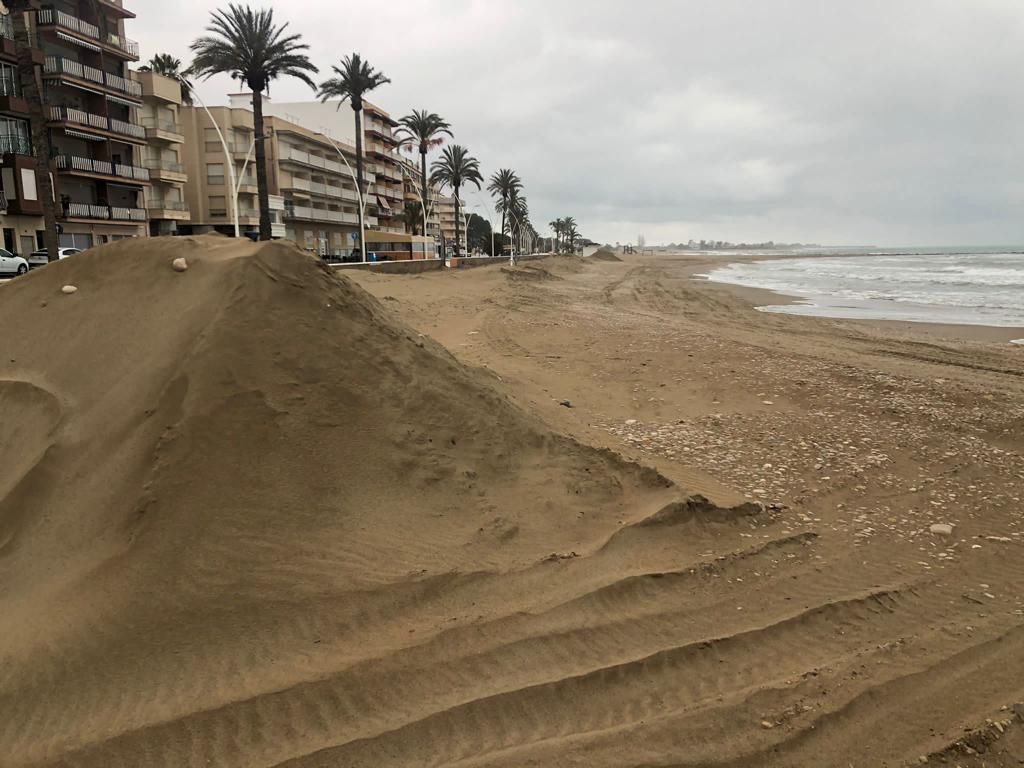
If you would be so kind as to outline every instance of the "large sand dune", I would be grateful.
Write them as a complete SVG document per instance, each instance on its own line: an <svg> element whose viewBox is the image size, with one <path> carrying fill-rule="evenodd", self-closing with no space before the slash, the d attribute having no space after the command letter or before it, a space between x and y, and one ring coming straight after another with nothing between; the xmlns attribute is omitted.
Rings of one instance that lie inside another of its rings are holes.
<svg viewBox="0 0 1024 768"><path fill-rule="evenodd" d="M720 508L677 487L657 472L554 433L495 389L493 375L463 366L434 341L407 328L361 288L286 245L183 238L106 246L44 268L3 288L0 323L7 330L0 371L0 766L329 766L547 764L548 755L577 755L575 740L589 734L587 765L649 761L643 731L700 703L720 700L737 675L759 688L758 666L771 665L773 679L798 668L786 653L785 632L832 633L831 624L916 598L913 593L879 589L806 613L797 604L777 625L717 631L714 611L692 595L707 569L741 575L806 550L807 535L763 535L760 506ZM718 562L706 556L721 545L732 554ZM190 263L184 274L170 268L179 255ZM806 594L828 591L828 574Z"/></svg>

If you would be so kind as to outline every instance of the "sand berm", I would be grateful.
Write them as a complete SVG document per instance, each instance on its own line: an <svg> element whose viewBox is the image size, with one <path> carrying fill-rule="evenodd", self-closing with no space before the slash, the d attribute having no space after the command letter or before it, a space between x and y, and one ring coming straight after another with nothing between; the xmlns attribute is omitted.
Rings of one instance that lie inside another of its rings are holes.
<svg viewBox="0 0 1024 768"><path fill-rule="evenodd" d="M673 709L672 696L635 694L697 651L674 638L671 620L654 629L626 620L660 575L679 577L719 529L759 526L758 506L724 510L687 494L657 472L552 433L493 389L489 373L466 368L435 342L405 327L365 291L287 244L250 244L209 237L114 243L46 267L3 288L0 323L7 331L0 366L0 765L14 766L411 766L520 760L579 734L609 731ZM170 267L178 256L188 260L186 273Z"/></svg>

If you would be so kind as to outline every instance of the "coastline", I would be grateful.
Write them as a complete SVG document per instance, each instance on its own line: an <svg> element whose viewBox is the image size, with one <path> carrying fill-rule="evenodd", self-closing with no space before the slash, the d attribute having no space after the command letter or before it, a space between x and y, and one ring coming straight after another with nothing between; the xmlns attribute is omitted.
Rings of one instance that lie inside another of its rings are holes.
<svg viewBox="0 0 1024 768"><path fill-rule="evenodd" d="M779 312L771 313L790 317L803 317L850 325L851 329L880 333L908 340L918 339L973 342L1014 345L1024 341L1024 326L999 326L976 324L927 322L906 320L835 317L810 313L794 314ZM805 255L780 254L740 256L721 261L706 259L688 270L691 279L728 290L756 311L769 314L758 308L765 306L784 306L802 303L806 297L782 293L771 289L746 286L712 280L706 273L735 264L784 259L829 258L846 255L859 257L864 254L821 254ZM684 259L691 254L680 254Z"/></svg>

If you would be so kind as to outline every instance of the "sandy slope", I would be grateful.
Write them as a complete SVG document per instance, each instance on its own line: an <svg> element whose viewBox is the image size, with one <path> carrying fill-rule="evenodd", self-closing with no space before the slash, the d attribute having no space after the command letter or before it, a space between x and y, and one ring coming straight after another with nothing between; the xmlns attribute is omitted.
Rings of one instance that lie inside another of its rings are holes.
<svg viewBox="0 0 1024 768"><path fill-rule="evenodd" d="M687 278L700 264L679 260L580 261L575 258L410 277L355 274L380 301L285 246L180 239L108 246L45 268L3 288L0 321L25 330L0 359L0 631L0 766L331 766L870 766L916 764L1017 765L1022 727L1011 722L1006 738L970 737L985 754L967 755L963 730L1014 717L1005 707L1024 699L1022 358L1002 346L894 337L885 328L755 314L735 293ZM935 537L926 528L939 520L958 524L954 537ZM183 275L169 269L172 257L185 254L193 266Z"/></svg>
<svg viewBox="0 0 1024 768"><path fill-rule="evenodd" d="M560 258L534 265L555 279L531 280L485 269L407 279L362 275L357 279L465 361L492 369L513 400L588 443L613 446L723 503L736 503L735 491L777 506L767 527L701 541L691 567L670 578L635 581L600 604L606 622L625 620L644 635L663 631L668 642L658 654L623 669L557 710L541 706L543 722L510 738L517 746L466 761L466 765L605 765L868 766L917 764L923 754L934 764L1008 766L1024 759L1014 703L1024 701L1024 355L999 332L887 324L832 321L756 313L746 299L758 295L689 279L709 264L689 257L628 257L620 264ZM1009 736L989 745L988 722L1012 723ZM941 521L957 524L952 537L935 536L928 527Z"/></svg>
<svg viewBox="0 0 1024 768"><path fill-rule="evenodd" d="M759 531L763 516L754 504L729 511L695 500L656 472L555 434L492 388L493 376L460 366L443 348L403 326L364 291L287 246L235 244L221 238L114 244L40 270L4 288L0 323L24 331L5 346L0 366L0 442L5 456L0 481L0 758L2 766L219 766L448 764L566 737L573 730L602 730L621 704L613 688L650 676L662 656L676 657L699 638L684 609L662 622L651 600L664 584L686 590L701 552L715 542L739 546L741 532ZM764 552L804 545L783 539L758 543ZM171 271L176 255L190 260L187 273Z"/></svg>

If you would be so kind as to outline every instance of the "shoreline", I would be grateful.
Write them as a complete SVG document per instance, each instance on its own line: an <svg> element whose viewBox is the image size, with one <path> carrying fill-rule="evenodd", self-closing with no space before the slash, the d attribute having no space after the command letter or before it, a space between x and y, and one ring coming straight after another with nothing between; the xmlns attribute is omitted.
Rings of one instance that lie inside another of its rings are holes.
<svg viewBox="0 0 1024 768"><path fill-rule="evenodd" d="M810 258L833 257L829 254L815 255L762 255L731 258L721 262L704 262L686 271L690 279L727 290L750 305L751 309L761 313L786 317L798 317L848 324L855 329L868 329L903 338L921 337L933 340L961 341L1018 345L1024 344L1024 326L999 326L963 323L942 323L927 321L838 317L822 314L763 311L762 306L790 306L803 302L805 297L782 293L772 289L740 285L711 279L709 275L698 271L709 265L708 273L735 264L791 258Z"/></svg>

